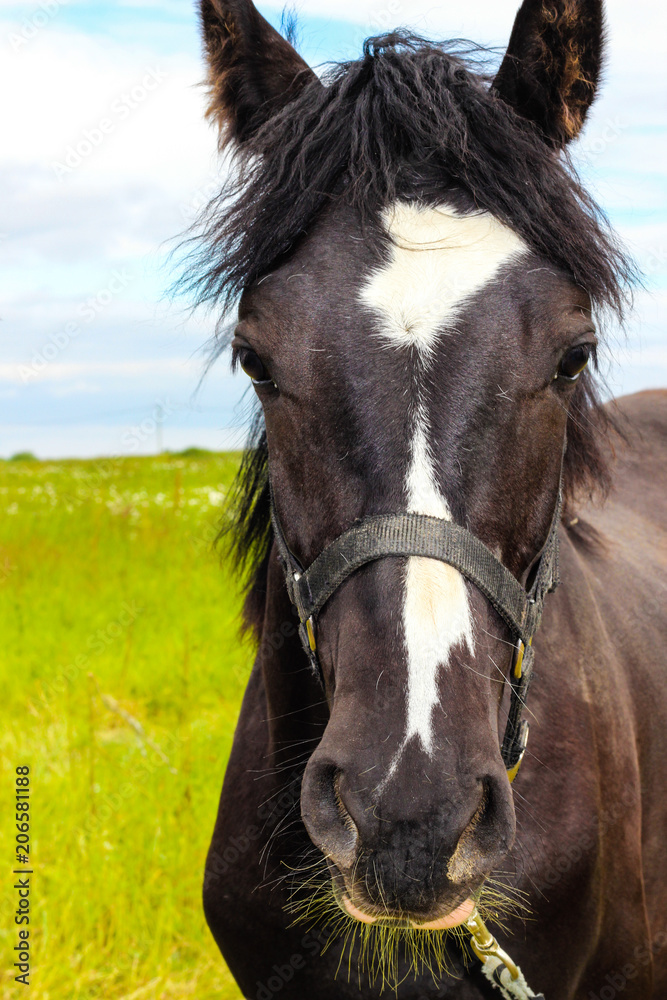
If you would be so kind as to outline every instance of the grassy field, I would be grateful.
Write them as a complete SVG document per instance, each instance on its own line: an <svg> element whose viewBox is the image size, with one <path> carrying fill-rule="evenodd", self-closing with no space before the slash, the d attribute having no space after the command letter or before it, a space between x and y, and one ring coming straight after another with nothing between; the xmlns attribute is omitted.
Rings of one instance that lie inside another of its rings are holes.
<svg viewBox="0 0 667 1000"><path fill-rule="evenodd" d="M2 638L0 730L3 883L0 887L0 998L27 996L48 1000L169 1000L179 998L229 1000L240 997L205 926L200 901L203 863L252 651L240 645L237 634L239 602L234 581L212 549L222 499L234 473L237 456L205 454L65 462L0 461L0 634ZM12 888L14 767L25 764L31 767L32 862L34 866L31 926L32 982L30 990L15 983L11 971L16 893Z"/></svg>

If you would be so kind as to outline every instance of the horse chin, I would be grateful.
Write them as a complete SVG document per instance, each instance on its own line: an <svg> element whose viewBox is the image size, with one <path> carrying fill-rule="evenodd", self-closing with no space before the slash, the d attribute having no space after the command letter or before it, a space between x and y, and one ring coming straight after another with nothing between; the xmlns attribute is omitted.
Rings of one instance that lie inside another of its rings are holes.
<svg viewBox="0 0 667 1000"><path fill-rule="evenodd" d="M395 929L445 931L464 924L475 911L476 903L470 896L451 909L444 912L435 913L427 918L409 913L391 913L360 901L355 902L353 898L354 894L346 885L344 877L340 870L332 871L332 881L335 900L344 914L366 925L389 926Z"/></svg>

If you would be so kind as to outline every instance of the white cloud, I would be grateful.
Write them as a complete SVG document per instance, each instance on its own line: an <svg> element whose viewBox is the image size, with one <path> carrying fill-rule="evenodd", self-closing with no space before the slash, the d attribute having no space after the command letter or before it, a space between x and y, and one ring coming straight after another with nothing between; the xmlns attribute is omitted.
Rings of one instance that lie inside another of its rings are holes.
<svg viewBox="0 0 667 1000"><path fill-rule="evenodd" d="M69 145L86 144L88 131L100 140L69 176L74 180L93 174L108 180L149 175L158 186L185 186L188 191L196 177L206 169L216 146L213 134L203 121L204 94L198 86L202 76L202 65L187 55L161 57L155 52L56 28L41 33L29 46L16 52L4 51L0 63L0 86L6 97L0 108L0 122L5 140L6 160L40 166L53 174L53 162L63 162ZM104 119L110 124L107 132L98 138L99 125Z"/></svg>

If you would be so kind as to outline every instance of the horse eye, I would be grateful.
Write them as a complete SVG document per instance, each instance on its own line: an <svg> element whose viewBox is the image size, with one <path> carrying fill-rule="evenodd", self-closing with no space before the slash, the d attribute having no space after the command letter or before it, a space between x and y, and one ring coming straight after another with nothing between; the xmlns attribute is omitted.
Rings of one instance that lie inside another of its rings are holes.
<svg viewBox="0 0 667 1000"><path fill-rule="evenodd" d="M252 380L256 384L264 384L272 381L264 365L256 352L249 348L241 348L238 353L238 360L241 368Z"/></svg>
<svg viewBox="0 0 667 1000"><path fill-rule="evenodd" d="M570 348L561 360L556 377L571 382L576 381L587 365L593 349L592 345L584 344Z"/></svg>

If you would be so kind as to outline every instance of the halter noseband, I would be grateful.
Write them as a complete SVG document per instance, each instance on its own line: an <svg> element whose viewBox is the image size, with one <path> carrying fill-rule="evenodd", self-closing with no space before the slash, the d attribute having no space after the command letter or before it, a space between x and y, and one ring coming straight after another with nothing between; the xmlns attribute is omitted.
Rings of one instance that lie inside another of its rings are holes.
<svg viewBox="0 0 667 1000"><path fill-rule="evenodd" d="M280 560L284 568L289 596L300 617L299 635L313 672L324 687L322 670L317 656L316 625L320 611L345 580L360 567L387 556L416 556L437 559L452 566L479 589L507 624L514 638L515 646L510 677L511 701L500 753L511 782L516 776L527 745L529 725L522 715L533 671L534 657L532 641L541 621L546 595L558 587L558 530L562 508L562 471L557 500L546 542L540 554L533 584L528 592L481 540L464 528L450 521L421 514L378 515L360 520L330 543L305 570L288 548L271 495L271 519Z"/></svg>

